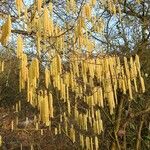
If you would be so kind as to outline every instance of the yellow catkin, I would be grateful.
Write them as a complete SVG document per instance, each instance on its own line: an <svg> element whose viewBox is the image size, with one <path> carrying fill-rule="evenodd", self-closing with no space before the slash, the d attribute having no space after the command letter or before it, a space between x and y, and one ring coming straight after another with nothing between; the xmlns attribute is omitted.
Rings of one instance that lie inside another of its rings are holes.
<svg viewBox="0 0 150 150"><path fill-rule="evenodd" d="M15 107L16 105L15 109L16 107L16 112L20 111L19 110L18 107L18 103L16 103Z"/></svg>
<svg viewBox="0 0 150 150"><path fill-rule="evenodd" d="M119 4L117 8L118 8L118 9L120 20L122 16L121 17L122 12L121 14L121 8Z"/></svg>
<svg viewBox="0 0 150 150"><path fill-rule="evenodd" d="M42 112L44 117L43 120L44 123L45 121L46 126L49 126L50 122L49 117L49 105L47 93L48 92L44 91L44 95L43 108L43 112Z"/></svg>
<svg viewBox="0 0 150 150"><path fill-rule="evenodd" d="M116 15L116 6L113 4L112 6L113 14Z"/></svg>
<svg viewBox="0 0 150 150"><path fill-rule="evenodd" d="M32 143L30 146L31 150L34 150L34 147Z"/></svg>
<svg viewBox="0 0 150 150"><path fill-rule="evenodd" d="M23 41L21 36L19 35L17 39L17 58L22 58L23 50Z"/></svg>
<svg viewBox="0 0 150 150"><path fill-rule="evenodd" d="M136 78L133 79L134 82L135 92L138 92L137 83Z"/></svg>
<svg viewBox="0 0 150 150"><path fill-rule="evenodd" d="M20 150L24 149L23 148L22 142L20 145Z"/></svg>
<svg viewBox="0 0 150 150"><path fill-rule="evenodd" d="M94 148L93 145L93 140L91 136L90 140L91 150L95 149Z"/></svg>
<svg viewBox="0 0 150 150"><path fill-rule="evenodd" d="M135 57L135 65L139 75L141 78L141 74L140 67L141 67L139 57L137 54Z"/></svg>
<svg viewBox="0 0 150 150"><path fill-rule="evenodd" d="M88 131L87 130L87 115L83 115L83 124L84 128L83 126L84 130Z"/></svg>
<svg viewBox="0 0 150 150"><path fill-rule="evenodd" d="M53 112L54 114L53 105L53 98L51 93L49 91L49 98L48 96L49 102L49 109L50 117L53 118L54 116Z"/></svg>
<svg viewBox="0 0 150 150"><path fill-rule="evenodd" d="M21 111L21 101L19 99L18 106L18 110Z"/></svg>
<svg viewBox="0 0 150 150"><path fill-rule="evenodd" d="M84 146L84 138L82 134L78 135L80 136L80 144L83 150Z"/></svg>
<svg viewBox="0 0 150 150"><path fill-rule="evenodd" d="M25 7L24 16L26 23L28 20L28 11L27 7Z"/></svg>
<svg viewBox="0 0 150 150"><path fill-rule="evenodd" d="M9 38L11 34L11 27L12 29L11 20L11 16L9 15L6 22L3 24L2 29L2 34L0 40L0 41L2 45L6 45L8 40L9 40Z"/></svg>
<svg viewBox="0 0 150 150"><path fill-rule="evenodd" d="M61 134L61 125L59 123L58 128L58 134Z"/></svg>
<svg viewBox="0 0 150 150"><path fill-rule="evenodd" d="M95 150L98 150L99 148L98 139L96 135L95 137Z"/></svg>
<svg viewBox="0 0 150 150"><path fill-rule="evenodd" d="M84 9L84 14L87 19L90 19L91 17L91 8L89 4L87 4L89 3L85 4Z"/></svg>
<svg viewBox="0 0 150 150"><path fill-rule="evenodd" d="M113 12L113 7L112 4L113 6L112 0L108 0L108 8L111 13Z"/></svg>
<svg viewBox="0 0 150 150"><path fill-rule="evenodd" d="M19 18L20 16L20 14L23 7L23 3L22 0L16 0L16 6L18 13Z"/></svg>
<svg viewBox="0 0 150 150"><path fill-rule="evenodd" d="M144 94L145 90L145 85L143 77L140 77L141 85L142 91Z"/></svg>
<svg viewBox="0 0 150 150"><path fill-rule="evenodd" d="M74 125L71 125L70 132L70 136L72 140L73 144L75 141L75 130L73 126Z"/></svg>
<svg viewBox="0 0 150 150"><path fill-rule="evenodd" d="M71 113L71 110L70 101L68 99L67 103L68 115L72 114Z"/></svg>
<svg viewBox="0 0 150 150"><path fill-rule="evenodd" d="M50 83L50 73L48 69L46 67L45 70L45 85L47 89Z"/></svg>
<svg viewBox="0 0 150 150"><path fill-rule="evenodd" d="M97 5L96 4L96 0L90 0L90 4L93 6Z"/></svg>
<svg viewBox="0 0 150 150"><path fill-rule="evenodd" d="M61 62L61 58L59 54L57 54L56 57L57 65L58 73L61 74L62 73Z"/></svg>
<svg viewBox="0 0 150 150"><path fill-rule="evenodd" d="M45 5L44 10L43 23L44 34L44 38L48 37L47 36L47 34L49 26L49 14L48 16L49 13L47 7Z"/></svg>
<svg viewBox="0 0 150 150"><path fill-rule="evenodd" d="M54 133L56 136L58 134L58 130L55 126Z"/></svg>
<svg viewBox="0 0 150 150"><path fill-rule="evenodd" d="M37 121L36 124L36 130L39 130L39 125Z"/></svg>
<svg viewBox="0 0 150 150"><path fill-rule="evenodd" d="M90 150L90 139L87 135L85 140L86 148L88 150Z"/></svg>
<svg viewBox="0 0 150 150"><path fill-rule="evenodd" d="M11 129L13 132L14 128L14 121L12 119L11 124Z"/></svg>
<svg viewBox="0 0 150 150"><path fill-rule="evenodd" d="M53 9L53 3L51 1L49 4L49 9L50 15L52 15Z"/></svg>
<svg viewBox="0 0 150 150"><path fill-rule="evenodd" d="M42 6L43 0L37 0L37 7L38 11L40 11Z"/></svg>
<svg viewBox="0 0 150 150"><path fill-rule="evenodd" d="M44 133L42 128L40 131L41 131L41 135L45 134Z"/></svg>
<svg viewBox="0 0 150 150"><path fill-rule="evenodd" d="M0 134L0 148L2 145L2 136Z"/></svg>
<svg viewBox="0 0 150 150"><path fill-rule="evenodd" d="M2 61L1 64L1 72L5 71L4 70L4 61Z"/></svg>
<svg viewBox="0 0 150 150"><path fill-rule="evenodd" d="M132 89L131 85L131 81L132 80L128 79L128 83L129 93L129 97L131 101L133 98Z"/></svg>

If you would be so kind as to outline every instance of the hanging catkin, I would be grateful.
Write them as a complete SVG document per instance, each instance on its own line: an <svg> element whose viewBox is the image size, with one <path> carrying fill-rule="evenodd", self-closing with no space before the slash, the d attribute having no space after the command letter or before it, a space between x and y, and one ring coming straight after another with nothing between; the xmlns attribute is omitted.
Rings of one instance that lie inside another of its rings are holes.
<svg viewBox="0 0 150 150"><path fill-rule="evenodd" d="M47 89L50 83L50 73L48 69L46 67L45 70L45 85Z"/></svg>
<svg viewBox="0 0 150 150"><path fill-rule="evenodd" d="M93 6L95 6L96 2L96 0L90 0L90 4Z"/></svg>
<svg viewBox="0 0 150 150"><path fill-rule="evenodd" d="M14 129L14 121L12 119L11 124L11 131L15 130Z"/></svg>
<svg viewBox="0 0 150 150"><path fill-rule="evenodd" d="M86 136L85 141L86 145L86 149L89 150L90 150L90 140L88 136Z"/></svg>
<svg viewBox="0 0 150 150"><path fill-rule="evenodd" d="M53 98L51 93L49 91L49 98L48 96L49 104L49 108L50 118L53 118L54 116L53 112L54 114L53 102Z"/></svg>
<svg viewBox="0 0 150 150"><path fill-rule="evenodd" d="M98 139L96 135L95 137L95 150L98 150L99 148Z"/></svg>
<svg viewBox="0 0 150 150"><path fill-rule="evenodd" d="M5 64L3 60L1 63L1 72L5 71L4 70L4 66Z"/></svg>
<svg viewBox="0 0 150 150"><path fill-rule="evenodd" d="M37 7L38 11L40 11L42 6L43 0L37 0Z"/></svg>
<svg viewBox="0 0 150 150"><path fill-rule="evenodd" d="M84 146L84 138L82 134L80 133L79 132L80 136L79 134L80 138L80 144L83 150Z"/></svg>
<svg viewBox="0 0 150 150"><path fill-rule="evenodd" d="M19 35L17 39L17 58L21 59L22 58L23 50L23 41L21 36Z"/></svg>
<svg viewBox="0 0 150 150"><path fill-rule="evenodd" d="M75 141L75 130L73 125L71 125L70 132L70 137L71 137L73 144Z"/></svg>
<svg viewBox="0 0 150 150"><path fill-rule="evenodd" d="M12 29L11 21L11 16L9 15L6 22L3 24L2 29L2 34L0 40L0 41L2 45L6 45L9 38L11 34L11 27Z"/></svg>
<svg viewBox="0 0 150 150"><path fill-rule="evenodd" d="M89 4L87 4L89 3L85 4L84 9L83 9L85 17L88 19L92 18L91 17L91 8Z"/></svg>
<svg viewBox="0 0 150 150"><path fill-rule="evenodd" d="M0 148L2 145L2 136L0 134Z"/></svg>
<svg viewBox="0 0 150 150"><path fill-rule="evenodd" d="M47 7L45 5L44 10L43 23L44 34L44 38L48 37L47 36L47 34L49 26L49 13Z"/></svg>
<svg viewBox="0 0 150 150"><path fill-rule="evenodd" d="M142 91L144 94L145 90L145 86L143 77L140 77L141 85Z"/></svg>
<svg viewBox="0 0 150 150"><path fill-rule="evenodd" d="M49 11L51 16L52 16L53 8L53 3L51 1L49 4Z"/></svg>
<svg viewBox="0 0 150 150"><path fill-rule="evenodd" d="M23 7L23 3L22 0L16 0L16 6L18 13L19 18L20 18L20 14Z"/></svg>

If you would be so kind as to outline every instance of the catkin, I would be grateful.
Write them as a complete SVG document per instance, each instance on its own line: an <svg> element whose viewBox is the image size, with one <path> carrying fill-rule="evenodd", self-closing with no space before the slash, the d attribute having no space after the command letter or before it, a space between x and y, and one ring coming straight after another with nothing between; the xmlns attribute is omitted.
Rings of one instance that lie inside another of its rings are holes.
<svg viewBox="0 0 150 150"><path fill-rule="evenodd" d="M52 16L53 8L53 3L51 1L49 4L49 11L51 16Z"/></svg>
<svg viewBox="0 0 150 150"><path fill-rule="evenodd" d="M98 150L99 148L98 139L96 135L95 137L95 150Z"/></svg>
<svg viewBox="0 0 150 150"><path fill-rule="evenodd" d="M132 92L131 81L132 80L128 79L128 83L129 93L130 100L134 99L133 98Z"/></svg>
<svg viewBox="0 0 150 150"><path fill-rule="evenodd" d="M142 91L144 94L145 90L145 86L143 77L140 77L141 85Z"/></svg>
<svg viewBox="0 0 150 150"><path fill-rule="evenodd" d="M11 131L15 130L14 129L14 121L12 119L11 124Z"/></svg>
<svg viewBox="0 0 150 150"><path fill-rule="evenodd" d="M4 70L4 61L2 61L1 64L1 72L5 71Z"/></svg>
<svg viewBox="0 0 150 150"><path fill-rule="evenodd" d="M71 125L70 132L70 136L72 140L73 144L75 141L75 131L73 125Z"/></svg>
<svg viewBox="0 0 150 150"><path fill-rule="evenodd" d="M47 89L50 83L50 73L48 69L46 67L45 70L45 85Z"/></svg>
<svg viewBox="0 0 150 150"><path fill-rule="evenodd" d="M5 23L3 24L2 29L2 34L0 40L0 41L2 45L6 45L8 40L9 40L9 38L11 34L11 27L12 29L11 20L11 16L9 15Z"/></svg>
<svg viewBox="0 0 150 150"><path fill-rule="evenodd" d="M0 134L0 148L2 145L2 136Z"/></svg>
<svg viewBox="0 0 150 150"><path fill-rule="evenodd" d="M20 58L21 60L23 53L23 41L21 36L19 35L17 39L17 58Z"/></svg>
<svg viewBox="0 0 150 150"><path fill-rule="evenodd" d="M42 6L43 0L37 0L37 7L38 11L40 11Z"/></svg>
<svg viewBox="0 0 150 150"><path fill-rule="evenodd" d="M45 5L44 10L43 23L44 34L44 38L48 37L47 36L47 34L49 26L49 14L48 16L49 13L47 7Z"/></svg>
<svg viewBox="0 0 150 150"><path fill-rule="evenodd" d="M23 7L23 3L22 0L16 0L16 6L18 13L19 18L20 18L20 14Z"/></svg>
<svg viewBox="0 0 150 150"><path fill-rule="evenodd" d="M89 3L85 4L84 9L84 14L87 19L90 19L91 17L91 8L89 4L87 4Z"/></svg>
<svg viewBox="0 0 150 150"><path fill-rule="evenodd" d="M90 150L90 140L88 136L87 135L85 141L86 145L86 149L89 150Z"/></svg>

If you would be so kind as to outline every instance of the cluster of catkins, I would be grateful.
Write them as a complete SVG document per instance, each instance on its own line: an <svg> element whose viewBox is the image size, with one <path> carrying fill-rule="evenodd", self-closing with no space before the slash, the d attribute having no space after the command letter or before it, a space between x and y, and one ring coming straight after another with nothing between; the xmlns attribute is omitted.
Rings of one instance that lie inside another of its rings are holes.
<svg viewBox="0 0 150 150"><path fill-rule="evenodd" d="M135 92L145 92L144 80L141 75L139 58L138 55L129 58L125 57L122 59L116 55L100 55L96 57L89 55L94 49L94 44L88 36L86 22L90 20L92 25L96 24L99 26L92 28L97 32L102 32L104 28L104 23L102 19L99 23L96 18L92 14L92 7L96 5L96 0L91 0L83 5L83 7L74 27L70 27L70 25L66 23L66 27L69 33L70 29L75 32L71 32L73 41L75 43L73 49L76 51L70 55L67 62L61 57L60 52L69 47L65 42L67 32L61 27L55 24L54 24L52 15L53 11L53 4L50 2L48 6L44 6L42 0L37 0L34 5L35 13L34 18L30 21L27 8L24 13L22 11L23 5L22 0L16 0L16 4L18 12L18 16L20 17L24 14L28 29L28 32L33 32L36 40L37 50L37 57L32 58L32 61L29 63L27 55L23 51L23 41L21 36L18 36L17 41L17 57L19 61L19 92L26 91L26 99L31 105L39 110L39 112L34 118L35 122L35 130L41 130L42 135L44 130L39 127L41 123L48 127L56 134L60 134L64 131L67 136L69 136L73 143L79 142L81 147L92 150L93 149L99 150L99 136L103 130L103 123L101 116L100 108L108 106L111 114L113 114L118 101L117 97L118 91L129 95L129 100L132 100ZM43 65L39 60L41 53L47 51L46 45L53 41L58 52L54 52L52 60L50 56L48 58L50 63L47 65ZM9 16L2 28L2 35L0 41L4 46L7 42L11 32L11 17ZM66 5L67 12L70 13L71 11L76 12L76 2L73 0L67 0ZM109 10L115 14L116 12L116 8L115 1L109 0L107 2ZM21 110L21 100L16 103L16 110L17 112ZM82 55L81 48L86 48L87 54ZM12 120L12 130L14 130L14 123ZM1 65L2 71L4 64L2 61ZM88 134L90 129L93 134ZM44 68L44 72L41 71L42 67ZM43 80L43 73L44 75L44 82L40 81ZM41 86L41 82L45 84ZM18 117L16 121L18 125ZM57 124L53 125L57 120Z"/></svg>
<svg viewBox="0 0 150 150"><path fill-rule="evenodd" d="M65 70L65 62L57 52L49 65L45 67L44 76L44 86L41 88L39 83L41 73L40 70L40 63L37 58L33 58L32 62L28 66L27 56L18 50L18 54L20 61L20 92L23 89L27 91L27 100L31 105L39 110L39 115L37 116L36 129L39 129L37 125L41 122L48 126L52 129L53 121L57 118L58 123L54 130L56 134L60 134L63 130L71 138L73 142L79 141L82 147L90 148L91 149L94 145L97 150L98 148L98 136L103 130L103 123L101 117L100 108L107 106L109 106L110 114L113 114L116 106L118 102L117 97L118 91L122 92L122 94L129 94L129 100L133 100L133 93L140 92L145 92L145 89L143 77L141 75L139 58L138 55L128 58L124 57L121 61L119 56L113 55L108 55L96 57L90 57L87 55L83 55L79 53L73 54L71 55L69 60L66 65L69 69ZM94 136L88 136L77 132L77 127L81 130L87 132L92 128ZM83 111L78 107L82 107ZM57 105L58 102L61 105ZM58 112L59 108L61 111ZM72 122L69 120L73 120Z"/></svg>

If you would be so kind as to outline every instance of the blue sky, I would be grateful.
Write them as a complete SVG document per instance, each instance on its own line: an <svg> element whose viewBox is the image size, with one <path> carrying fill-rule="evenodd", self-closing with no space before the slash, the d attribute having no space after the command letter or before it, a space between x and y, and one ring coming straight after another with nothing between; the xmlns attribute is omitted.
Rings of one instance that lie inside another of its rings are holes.
<svg viewBox="0 0 150 150"><path fill-rule="evenodd" d="M24 2L27 6L31 6L29 5L33 4L34 0L24 0Z"/></svg>

